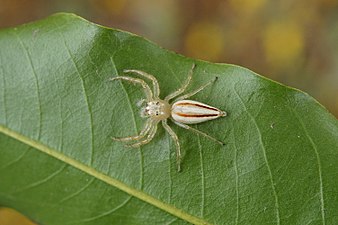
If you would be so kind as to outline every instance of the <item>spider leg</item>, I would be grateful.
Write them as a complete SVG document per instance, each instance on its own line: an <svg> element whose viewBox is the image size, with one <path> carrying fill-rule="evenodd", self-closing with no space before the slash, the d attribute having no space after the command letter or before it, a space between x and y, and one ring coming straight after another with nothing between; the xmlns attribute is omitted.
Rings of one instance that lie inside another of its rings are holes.
<svg viewBox="0 0 338 225"><path fill-rule="evenodd" d="M112 81L117 80L119 79L128 81L132 83L136 83L141 85L142 86L144 90L148 101L151 101L153 98L153 94L150 88L147 83L143 80L136 78L129 77L125 76L116 76L118 77L114 77L110 79Z"/></svg>
<svg viewBox="0 0 338 225"><path fill-rule="evenodd" d="M188 130L190 130L207 138L209 138L209 139L214 141L223 146L225 145L225 143L221 141L220 141L213 137L201 131L187 125L176 121L174 120L172 120L173 122L179 126Z"/></svg>
<svg viewBox="0 0 338 225"><path fill-rule="evenodd" d="M154 123L151 127L149 132L145 139L142 140L135 143L126 145L127 147L131 147L135 148L148 143L153 139L156 133L157 129L157 123Z"/></svg>
<svg viewBox="0 0 338 225"><path fill-rule="evenodd" d="M165 97L164 101L168 101L176 97L185 91L188 85L189 85L192 78L194 67L195 69L195 64L193 64L192 67L189 72L188 75L187 79L186 79L181 88L180 88L174 92Z"/></svg>
<svg viewBox="0 0 338 225"><path fill-rule="evenodd" d="M156 78L152 75L142 71L138 70L124 70L124 73L135 73L142 76L147 78L151 80L153 84L154 92L153 91L155 98L159 98L160 91L159 86L159 84Z"/></svg>
<svg viewBox="0 0 338 225"><path fill-rule="evenodd" d="M204 89L208 86L215 82L218 78L219 77L215 77L215 78L211 80L205 84L201 86L197 89L191 92L186 94L179 97L174 101L177 101L187 99L192 96L196 94Z"/></svg>
<svg viewBox="0 0 338 225"><path fill-rule="evenodd" d="M176 155L177 171L180 172L181 170L181 155L180 146L178 138L176 134L170 127L167 123L167 120L162 120L162 124L165 129L169 134L173 140L175 144L176 148Z"/></svg>
<svg viewBox="0 0 338 225"><path fill-rule="evenodd" d="M112 137L113 140L118 141L125 142L135 140L139 140L146 136L149 131L154 124L154 121L150 119L148 119L144 127L140 133L140 134L135 136L121 137Z"/></svg>

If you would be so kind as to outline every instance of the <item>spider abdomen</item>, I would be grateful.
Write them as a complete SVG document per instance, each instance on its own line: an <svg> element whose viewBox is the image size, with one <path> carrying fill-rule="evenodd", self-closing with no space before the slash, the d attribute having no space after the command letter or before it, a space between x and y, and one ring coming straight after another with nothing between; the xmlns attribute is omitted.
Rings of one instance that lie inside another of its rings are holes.
<svg viewBox="0 0 338 225"><path fill-rule="evenodd" d="M181 123L188 124L193 124L200 123L206 121L215 119L219 117L226 116L226 112L222 111L219 109L200 102L195 101L191 100L182 100L175 102L172 106L171 111L171 115L174 120Z"/></svg>

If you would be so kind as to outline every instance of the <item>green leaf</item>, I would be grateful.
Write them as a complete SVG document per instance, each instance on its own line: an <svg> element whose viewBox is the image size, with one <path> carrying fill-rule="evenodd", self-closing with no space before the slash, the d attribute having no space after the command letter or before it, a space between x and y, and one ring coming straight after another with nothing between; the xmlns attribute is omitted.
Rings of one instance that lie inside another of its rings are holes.
<svg viewBox="0 0 338 225"><path fill-rule="evenodd" d="M41 21L0 31L0 205L13 207L41 224L257 224L333 224L338 221L338 121L312 98L306 94L274 82L238 66L223 64L215 64L189 59L165 50L142 38L128 33L96 25L70 14L58 14ZM138 69L154 75L159 80L162 98L179 88L186 78L193 63L197 64L188 92L218 76L217 82L191 98L219 108L227 112L229 116L193 126L226 143L223 146L169 123L179 137L183 155L182 172L176 172L175 145L168 134L160 125L154 140L138 149L126 148L122 143L110 140L112 136L125 136L134 135L141 130L145 120L138 115L140 110L136 103L145 96L141 87L125 82L110 82L109 78L122 74L123 69Z"/></svg>

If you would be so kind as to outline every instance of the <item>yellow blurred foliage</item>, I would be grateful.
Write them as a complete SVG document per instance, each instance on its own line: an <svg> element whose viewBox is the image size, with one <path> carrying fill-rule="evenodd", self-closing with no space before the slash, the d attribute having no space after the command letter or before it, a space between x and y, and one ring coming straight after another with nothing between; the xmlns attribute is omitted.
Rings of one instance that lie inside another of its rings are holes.
<svg viewBox="0 0 338 225"><path fill-rule="evenodd" d="M263 44L266 58L269 63L273 66L279 67L282 66L287 66L293 63L302 56L304 49L304 35L300 27L294 22L279 21L281 22L274 22L268 25L263 35Z"/></svg>
<svg viewBox="0 0 338 225"><path fill-rule="evenodd" d="M265 5L266 1L267 0L230 0L229 3L232 9L237 12L241 14L249 15L254 13L258 11Z"/></svg>
<svg viewBox="0 0 338 225"><path fill-rule="evenodd" d="M127 2L127 0L91 0L91 4L97 7L101 10L106 12L116 14L120 14L124 9Z"/></svg>
<svg viewBox="0 0 338 225"><path fill-rule="evenodd" d="M195 57L201 59L215 61L221 59L222 53L224 51L225 43L224 33L219 25L209 22L197 22L192 25L188 30L186 34L184 44L185 50L190 56Z"/></svg>
<svg viewBox="0 0 338 225"><path fill-rule="evenodd" d="M6 208L0 208L0 225L36 225L27 218L21 214L16 211L12 209Z"/></svg>

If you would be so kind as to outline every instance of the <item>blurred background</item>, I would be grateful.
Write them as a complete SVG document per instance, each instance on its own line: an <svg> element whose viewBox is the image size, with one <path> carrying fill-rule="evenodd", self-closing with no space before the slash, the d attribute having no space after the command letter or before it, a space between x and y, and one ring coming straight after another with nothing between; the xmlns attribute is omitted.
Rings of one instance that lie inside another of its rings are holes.
<svg viewBox="0 0 338 225"><path fill-rule="evenodd" d="M91 21L110 27L122 29L143 36L168 49L190 57L216 62L237 64L248 68L260 74L285 84L302 90L313 96L332 113L338 118L338 0L281 0L277 1L259 0L126 0L7 0L0 0L0 28L10 27L40 19L57 12L70 12L75 13ZM0 225L24 223L2 223L1 216L4 211L0 209Z"/></svg>

